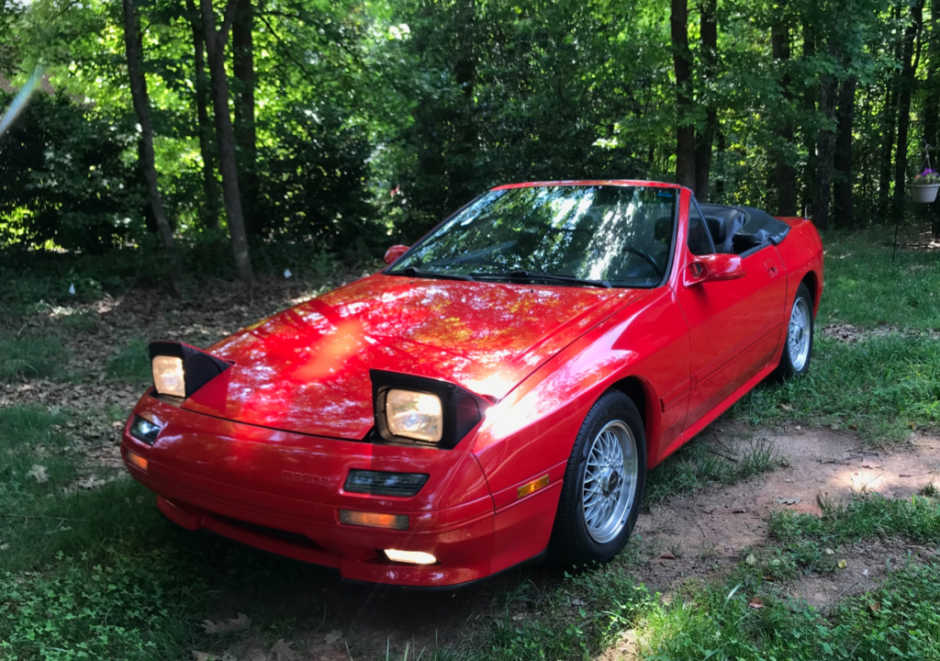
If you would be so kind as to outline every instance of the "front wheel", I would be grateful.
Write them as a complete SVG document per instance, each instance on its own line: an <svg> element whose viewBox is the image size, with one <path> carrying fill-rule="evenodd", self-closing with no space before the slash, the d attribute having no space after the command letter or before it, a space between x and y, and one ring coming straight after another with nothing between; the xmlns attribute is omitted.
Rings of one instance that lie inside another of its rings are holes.
<svg viewBox="0 0 940 661"><path fill-rule="evenodd" d="M812 312L813 308L810 291L805 283L801 283L799 287L792 306L782 355L776 373L777 378L785 380L805 375L808 371L812 352L814 324Z"/></svg>
<svg viewBox="0 0 940 661"><path fill-rule="evenodd" d="M569 566L610 562L625 545L635 525L644 492L646 472L646 440L641 417L633 401L627 396L617 391L609 391L602 396L590 410L578 433L566 470L550 545L550 554L560 565Z"/></svg>

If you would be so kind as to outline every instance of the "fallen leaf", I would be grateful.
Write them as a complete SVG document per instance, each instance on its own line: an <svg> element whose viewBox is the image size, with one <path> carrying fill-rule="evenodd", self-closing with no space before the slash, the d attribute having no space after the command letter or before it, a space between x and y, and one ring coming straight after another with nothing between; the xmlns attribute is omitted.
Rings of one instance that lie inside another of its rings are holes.
<svg viewBox="0 0 940 661"><path fill-rule="evenodd" d="M877 613L880 609L880 603L876 602L872 602L868 604L869 609L874 613Z"/></svg>
<svg viewBox="0 0 940 661"><path fill-rule="evenodd" d="M750 553L745 560L746 564L750 566L752 566L756 564L756 559L754 555Z"/></svg>
<svg viewBox="0 0 940 661"><path fill-rule="evenodd" d="M662 553L659 557L662 559L675 560L676 556L672 553L667 551L667 552Z"/></svg>
<svg viewBox="0 0 940 661"><path fill-rule="evenodd" d="M520 621L525 618L524 614L519 613L521 614L514 615L512 618L513 621Z"/></svg>
<svg viewBox="0 0 940 661"><path fill-rule="evenodd" d="M763 600L759 597L755 596L750 598L748 604L751 608L760 609L764 608Z"/></svg>
<svg viewBox="0 0 940 661"><path fill-rule="evenodd" d="M586 605L586 602L581 599L575 598L571 600L572 605L578 606L582 606Z"/></svg>
<svg viewBox="0 0 940 661"><path fill-rule="evenodd" d="M212 621L207 619L201 625L207 633L225 633L241 631L248 629L251 625L251 619L246 615L242 613L238 613L236 618L231 618L226 620Z"/></svg>
<svg viewBox="0 0 940 661"><path fill-rule="evenodd" d="M332 644L338 641L342 638L342 631L339 629L334 629L324 636L324 642L328 644Z"/></svg>
<svg viewBox="0 0 940 661"><path fill-rule="evenodd" d="M787 411L792 411L793 409L792 405L782 404L782 402L779 406L782 410Z"/></svg>
<svg viewBox="0 0 940 661"><path fill-rule="evenodd" d="M830 548L826 548L825 550L825 554L828 555L833 555L834 553L834 551Z"/></svg>
<svg viewBox="0 0 940 661"><path fill-rule="evenodd" d="M10 548L10 544L8 543L2 543L4 544L0 544L0 551L4 551L9 549Z"/></svg>
<svg viewBox="0 0 940 661"><path fill-rule="evenodd" d="M799 498L776 498L776 503L780 504L793 505L798 503L802 500Z"/></svg>
<svg viewBox="0 0 940 661"><path fill-rule="evenodd" d="M46 467L35 463L26 474L26 477L31 477L38 483L45 483L49 481L49 478L46 471Z"/></svg>
<svg viewBox="0 0 940 661"><path fill-rule="evenodd" d="M846 560L843 559L838 562L838 566L840 569L844 569L848 566Z"/></svg>
<svg viewBox="0 0 940 661"><path fill-rule="evenodd" d="M275 658L275 661L299 661L300 657L298 653L291 649L291 643L288 643L281 639L272 646L271 651Z"/></svg>
<svg viewBox="0 0 940 661"><path fill-rule="evenodd" d="M850 429L856 431L860 428L859 427L857 424L849 424L848 427Z"/></svg>

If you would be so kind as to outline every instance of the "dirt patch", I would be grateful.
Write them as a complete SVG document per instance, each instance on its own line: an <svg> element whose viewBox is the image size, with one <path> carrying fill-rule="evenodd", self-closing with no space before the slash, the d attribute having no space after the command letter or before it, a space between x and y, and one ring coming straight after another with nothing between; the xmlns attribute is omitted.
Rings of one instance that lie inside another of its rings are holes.
<svg viewBox="0 0 940 661"><path fill-rule="evenodd" d="M922 561L936 557L936 551L899 539L867 539L840 550L838 558L846 560L846 569L823 573L811 573L788 585L787 592L793 597L804 601L818 610L825 616L831 613L840 600L875 590L889 574L911 562Z"/></svg>
<svg viewBox="0 0 940 661"><path fill-rule="evenodd" d="M640 515L636 531L648 547L650 560L637 574L651 589L665 590L674 582L689 576L707 574L739 560L746 549L764 545L769 540L767 522L772 511L786 509L816 515L822 514L816 501L819 495L835 502L847 501L856 493L877 492L887 497L908 497L933 481L940 483L940 438L919 437L889 450L875 450L861 445L854 435L823 429L811 429L767 436L789 465L781 469L729 487L706 490L690 496L670 499Z"/></svg>
<svg viewBox="0 0 940 661"><path fill-rule="evenodd" d="M896 334L906 337L927 337L933 340L940 340L940 332L932 329L921 331L913 329L902 329L896 326L888 325L881 325L874 328L869 328L858 326L848 323L827 324L818 329L821 336L837 340L844 343L852 343L864 339L875 337L883 337Z"/></svg>

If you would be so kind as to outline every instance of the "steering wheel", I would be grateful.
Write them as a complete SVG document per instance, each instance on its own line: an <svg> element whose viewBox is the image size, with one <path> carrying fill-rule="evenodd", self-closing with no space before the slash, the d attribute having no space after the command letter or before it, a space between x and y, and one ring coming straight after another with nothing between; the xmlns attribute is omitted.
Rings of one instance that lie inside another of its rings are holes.
<svg viewBox="0 0 940 661"><path fill-rule="evenodd" d="M651 266L652 266L658 276L661 277L664 275L664 270L648 253L638 248L633 247L629 247L624 250L629 253L636 255L645 261Z"/></svg>

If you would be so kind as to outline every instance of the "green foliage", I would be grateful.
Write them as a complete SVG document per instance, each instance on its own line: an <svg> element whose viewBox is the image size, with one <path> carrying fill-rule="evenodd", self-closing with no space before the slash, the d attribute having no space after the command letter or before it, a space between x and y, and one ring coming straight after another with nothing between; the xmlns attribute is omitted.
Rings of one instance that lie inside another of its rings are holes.
<svg viewBox="0 0 940 661"><path fill-rule="evenodd" d="M60 340L56 336L26 333L22 334L0 334L0 381L12 381L24 378L57 378L65 372L65 365L68 355Z"/></svg>
<svg viewBox="0 0 940 661"><path fill-rule="evenodd" d="M99 119L62 93L53 96L38 91L8 132L0 138L0 245L14 243L25 246L41 246L49 241L69 250L104 252L140 232L142 199L133 167L125 163L125 153L135 144L128 126L117 126ZM13 96L0 92L0 108L8 106Z"/></svg>

